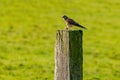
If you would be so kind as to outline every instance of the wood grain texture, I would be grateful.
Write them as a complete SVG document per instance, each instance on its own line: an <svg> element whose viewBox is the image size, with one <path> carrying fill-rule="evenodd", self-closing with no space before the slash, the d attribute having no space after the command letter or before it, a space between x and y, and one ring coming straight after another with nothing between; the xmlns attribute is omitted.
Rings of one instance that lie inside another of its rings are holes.
<svg viewBox="0 0 120 80"><path fill-rule="evenodd" d="M55 80L82 80L83 78L83 69L82 71L83 67L82 66L83 62L82 47L82 31L80 30L70 31L72 30L67 31L69 30L59 30L57 33L57 38L55 50Z"/></svg>

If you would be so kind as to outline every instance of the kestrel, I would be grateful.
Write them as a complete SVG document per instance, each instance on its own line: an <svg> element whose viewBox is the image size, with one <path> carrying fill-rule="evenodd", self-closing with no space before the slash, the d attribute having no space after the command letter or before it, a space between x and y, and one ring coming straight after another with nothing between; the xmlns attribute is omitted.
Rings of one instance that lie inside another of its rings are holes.
<svg viewBox="0 0 120 80"><path fill-rule="evenodd" d="M86 29L88 28L86 28L73 20L73 19L68 18L65 14L62 18L65 20L67 26L66 29L68 30L74 26L76 26Z"/></svg>

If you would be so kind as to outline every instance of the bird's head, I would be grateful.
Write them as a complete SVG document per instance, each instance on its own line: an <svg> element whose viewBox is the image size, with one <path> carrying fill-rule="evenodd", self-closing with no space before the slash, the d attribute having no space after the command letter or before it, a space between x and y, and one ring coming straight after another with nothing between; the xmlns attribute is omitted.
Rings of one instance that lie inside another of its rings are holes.
<svg viewBox="0 0 120 80"><path fill-rule="evenodd" d="M69 18L65 15L61 17L66 20L67 19Z"/></svg>

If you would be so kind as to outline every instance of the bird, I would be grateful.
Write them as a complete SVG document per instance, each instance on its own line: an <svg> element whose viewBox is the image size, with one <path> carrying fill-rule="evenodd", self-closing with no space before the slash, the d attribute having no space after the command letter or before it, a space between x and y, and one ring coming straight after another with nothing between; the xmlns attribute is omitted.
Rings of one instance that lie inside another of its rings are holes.
<svg viewBox="0 0 120 80"><path fill-rule="evenodd" d="M82 28L87 29L87 28L74 21L74 20L70 18L65 15L62 16L62 17L66 23L67 26L66 27L67 31L68 30L74 26L76 26Z"/></svg>

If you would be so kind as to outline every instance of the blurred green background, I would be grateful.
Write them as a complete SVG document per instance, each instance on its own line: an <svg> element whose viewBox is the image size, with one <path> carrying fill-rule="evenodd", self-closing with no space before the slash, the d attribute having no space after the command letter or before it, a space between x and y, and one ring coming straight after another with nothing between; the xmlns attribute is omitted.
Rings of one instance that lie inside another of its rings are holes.
<svg viewBox="0 0 120 80"><path fill-rule="evenodd" d="M57 30L61 29L65 29L65 24L61 17L65 14L72 18L78 22L82 25L86 26L89 30L83 30L84 33L83 38L84 59L84 63L83 64L84 68L83 70L84 72L83 77L84 75L84 80L119 80L120 78L120 40L120 4L120 0L44 0L0 0L0 80L53 80L54 78L54 49L56 37L56 34ZM73 28L76 29L80 29L78 28Z"/></svg>

